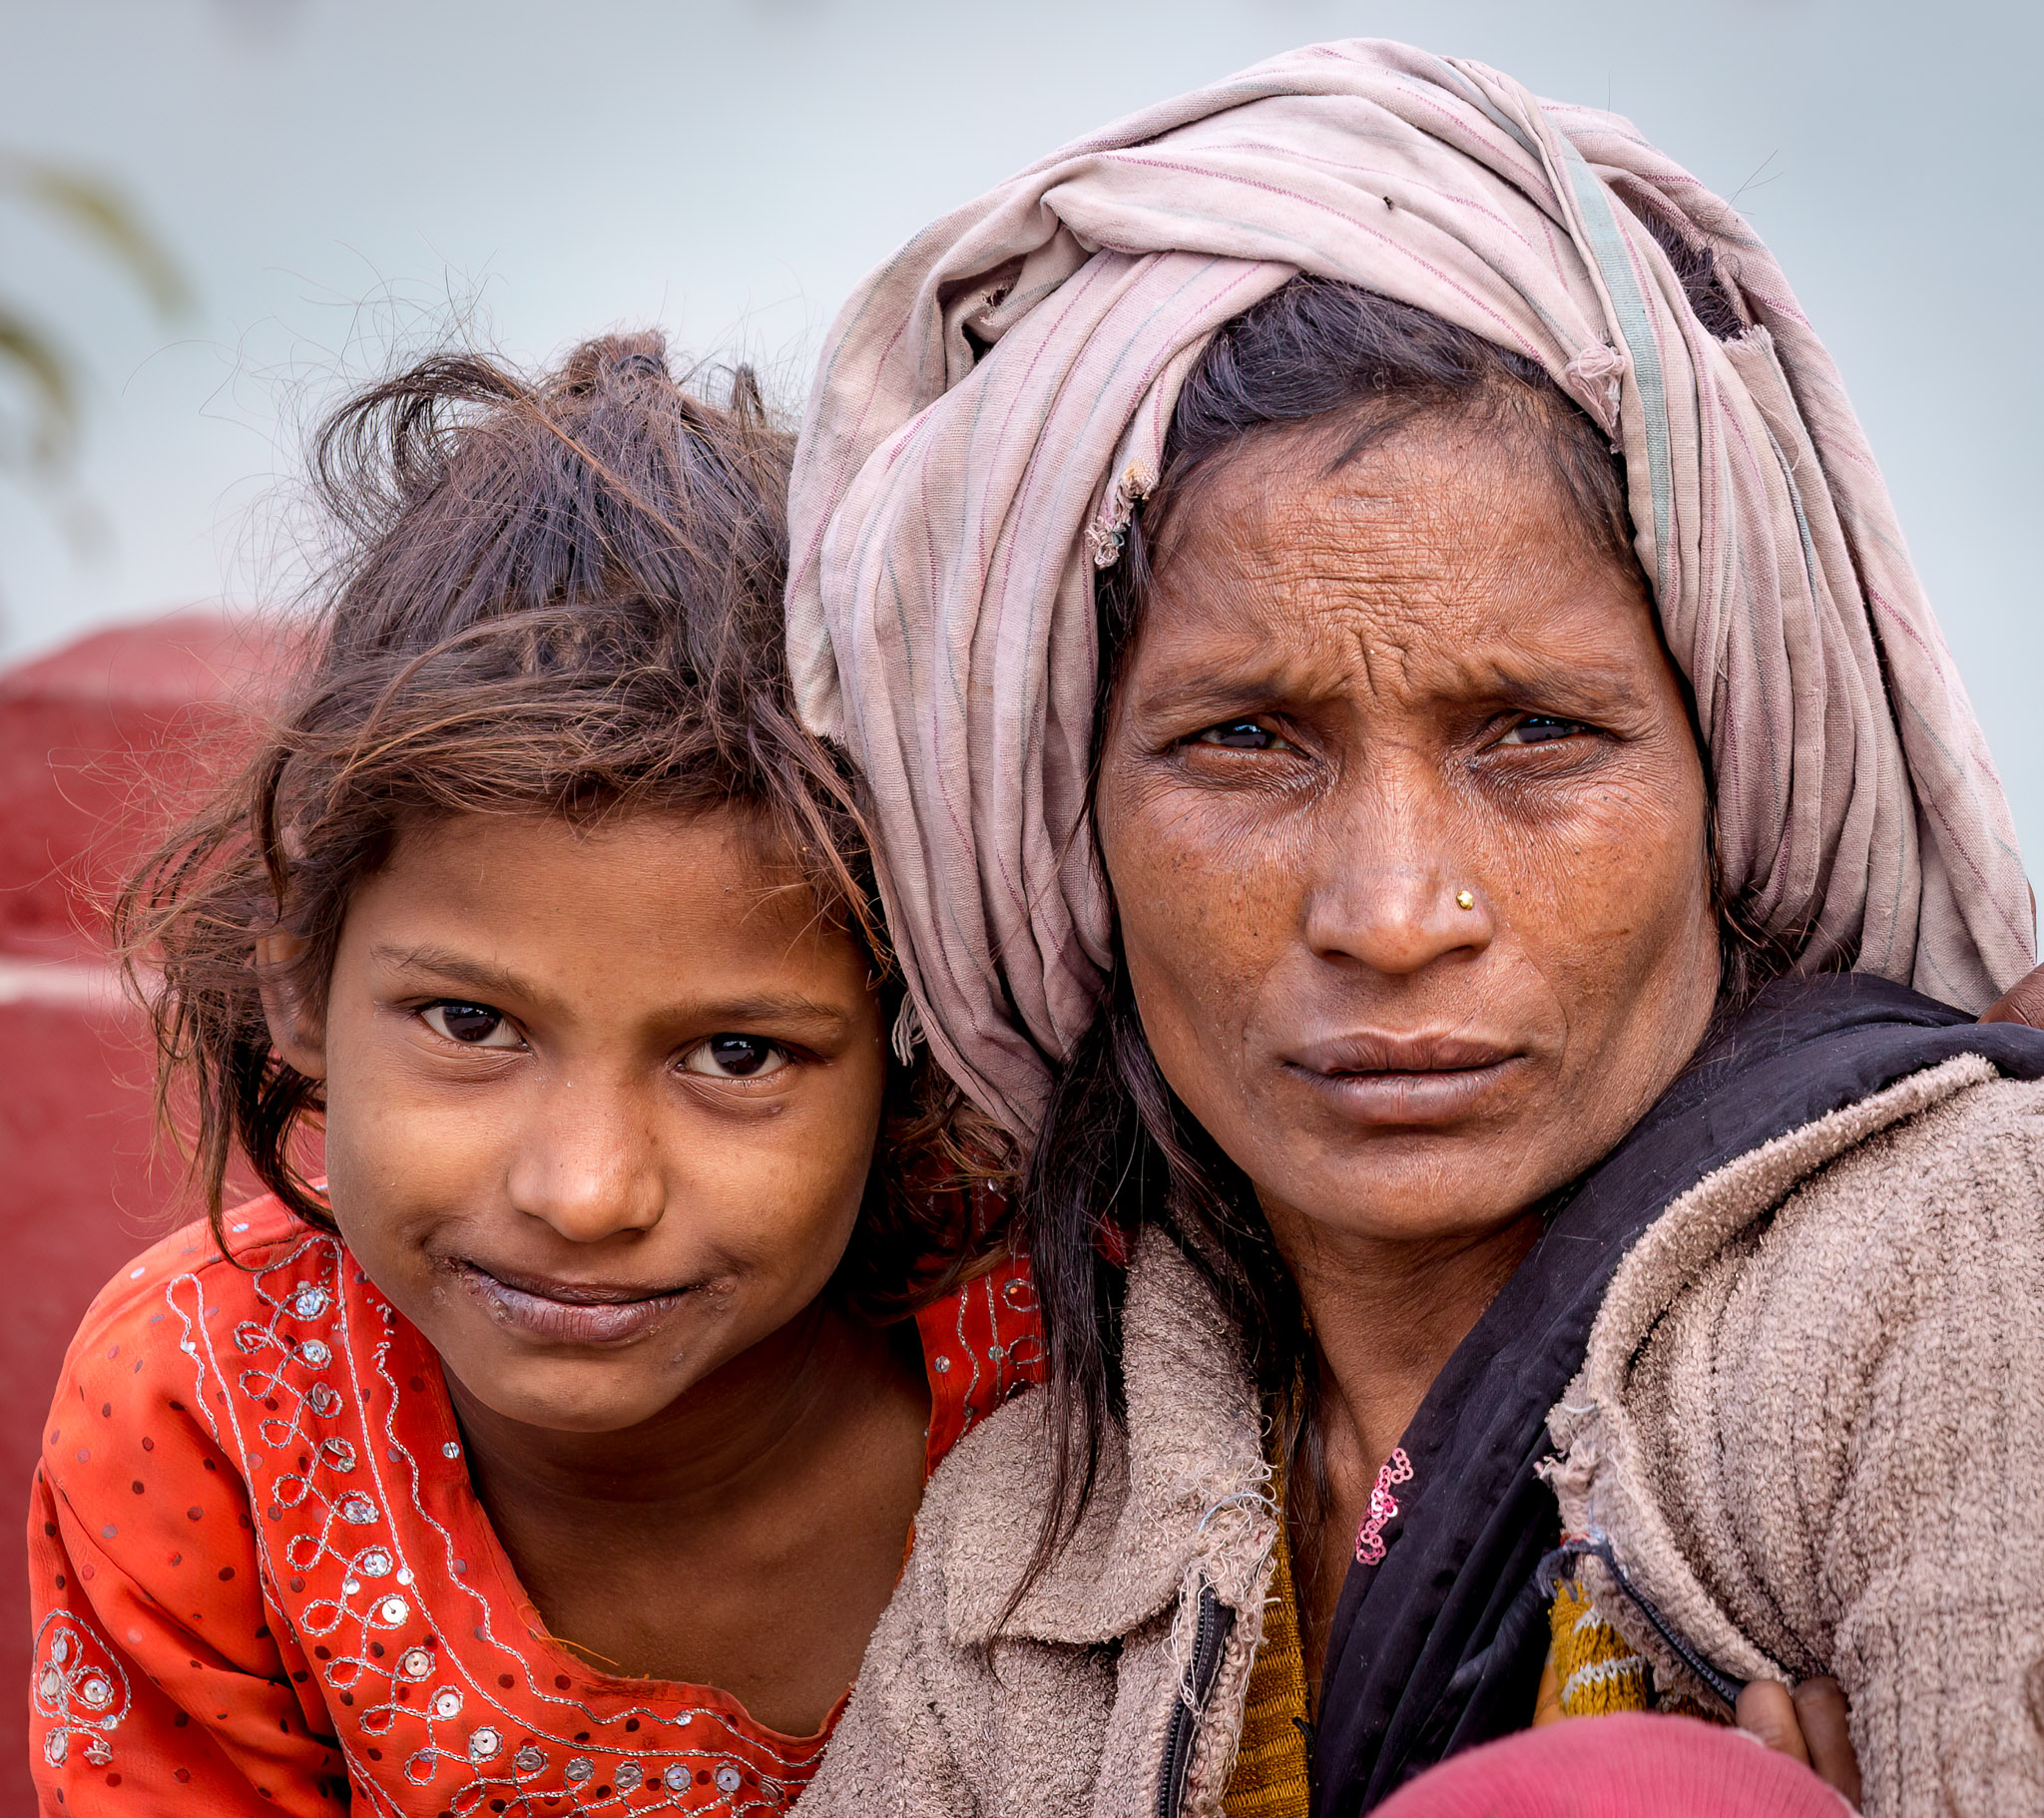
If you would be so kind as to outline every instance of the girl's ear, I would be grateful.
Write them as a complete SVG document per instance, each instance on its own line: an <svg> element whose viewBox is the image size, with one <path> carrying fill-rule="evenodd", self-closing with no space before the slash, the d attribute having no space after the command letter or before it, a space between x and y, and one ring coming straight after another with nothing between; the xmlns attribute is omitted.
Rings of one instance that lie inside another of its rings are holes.
<svg viewBox="0 0 2044 1818"><path fill-rule="evenodd" d="M311 1012L289 981L289 970L305 951L305 939L285 929L275 928L256 937L255 955L262 1005L273 1044L281 1061L304 1078L323 1081L325 1071L323 1018Z"/></svg>

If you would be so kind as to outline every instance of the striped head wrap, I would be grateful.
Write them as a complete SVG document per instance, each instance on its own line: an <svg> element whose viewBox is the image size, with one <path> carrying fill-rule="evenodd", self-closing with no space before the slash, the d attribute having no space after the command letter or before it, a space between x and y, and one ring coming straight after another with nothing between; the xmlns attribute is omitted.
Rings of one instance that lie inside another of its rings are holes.
<svg viewBox="0 0 2044 1818"><path fill-rule="evenodd" d="M1302 270L1426 309L1540 363L1625 453L1636 547L1710 747L1724 880L1745 915L1815 970L1851 964L1976 1010L2032 965L2032 919L2008 809L1979 728L1908 559L1887 493L1833 366L1770 253L1738 214L1610 114L1542 102L1497 71L1382 41L1344 41L1287 54L1078 141L925 229L862 283L832 326L792 477L788 638L799 707L812 728L845 744L869 780L886 909L907 969L912 1007L941 1061L980 1105L1022 1134L1039 1119L1052 1069L1090 1022L1110 955L1111 909L1086 822L1097 658L1093 581L1156 475L1179 388L1216 328ZM1739 321L1705 325L1646 220L1712 256Z"/></svg>

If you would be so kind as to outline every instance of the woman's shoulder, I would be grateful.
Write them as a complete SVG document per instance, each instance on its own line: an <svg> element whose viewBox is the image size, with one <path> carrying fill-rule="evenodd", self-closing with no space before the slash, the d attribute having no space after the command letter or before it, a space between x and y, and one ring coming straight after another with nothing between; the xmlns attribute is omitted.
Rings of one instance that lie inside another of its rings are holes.
<svg viewBox="0 0 2044 1818"><path fill-rule="evenodd" d="M1151 1229L1137 1242L1122 1314L1125 1418L1107 1422L1097 1435L1088 1494L1069 1532L1017 1601L1014 1592L1031 1567L1047 1511L1071 1490L1057 1475L1046 1425L1054 1412L1041 1388L1028 1387L970 1430L931 1480L919 1516L911 1573L940 1595L948 1638L961 1648L976 1649L998 1634L1089 1647L1116 1639L1169 1609L1194 1564L1231 1607L1247 1607L1267 1566L1273 1535L1262 1445L1262 1410L1233 1326L1204 1282L1168 1239Z"/></svg>
<svg viewBox="0 0 2044 1818"><path fill-rule="evenodd" d="M1963 1056L1890 1089L1899 1094L1912 1087L1926 1101L1860 1137L1800 1188L1804 1196L1825 1201L1843 1215L1861 1209L1891 1227L1898 1201L1928 1213L1988 1201L2007 1205L2044 1204L2044 1081L2004 1078L1978 1057Z"/></svg>
<svg viewBox="0 0 2044 1818"><path fill-rule="evenodd" d="M1591 1360L1632 1356L1675 1307L1702 1294L1710 1298L1736 1281L1750 1294L1770 1282L1830 1282L1937 1242L1957 1222L1988 1243L2033 1244L2044 1213L2044 1083L2004 1079L1983 1057L1962 1056L1921 1071L1735 1158L1673 1201L1622 1260L1600 1309L1590 1344Z"/></svg>
<svg viewBox="0 0 2044 1818"><path fill-rule="evenodd" d="M2033 1269L2044 1252L2044 1082L2002 1078L1976 1057L1958 1057L1837 1116L1866 1125L1831 1156L1817 1158L1829 1143L1813 1129L1809 1166L1788 1181L1775 1204L1756 1203L1746 1233L1732 1238L1747 1293L1805 1306L1812 1338L1856 1321L1882 1322L1889 1343L1903 1336L1888 1321L1932 1297L1970 1293L1988 1286L2000 1269Z"/></svg>
<svg viewBox="0 0 2044 1818"><path fill-rule="evenodd" d="M1558 1456L1549 1469L1567 1531L1605 1536L1640 1595L1734 1677L1838 1672L1858 1714L1913 1684L1933 1703L1942 1662L1965 1655L1998 1698L2044 1632L2044 1581L2030 1537L2044 1518L2044 1462L2024 1437L2044 1399L2044 1084L2004 1079L1977 1056L1923 1071L1743 1157L1678 1199L1621 1265L1599 1314L1583 1369L1549 1418ZM1686 1674L1621 1598L1600 1591L1599 1609L1677 1685ZM1863 1761L1870 1784L1896 1770L1884 1747Z"/></svg>
<svg viewBox="0 0 2044 1818"><path fill-rule="evenodd" d="M1772 1204L1760 1197L1742 1231L1729 1234L1718 1261L1730 1295L1767 1316L1737 1317L1724 1327L1727 1341L1745 1333L1743 1364L1838 1385L1850 1359L1904 1358L1916 1347L1995 1346L2004 1327L1993 1308L2003 1286L2035 1279L2044 1262L2044 1083L2001 1078L1974 1057L1961 1057L1878 1095L1895 1112L1787 1184Z"/></svg>

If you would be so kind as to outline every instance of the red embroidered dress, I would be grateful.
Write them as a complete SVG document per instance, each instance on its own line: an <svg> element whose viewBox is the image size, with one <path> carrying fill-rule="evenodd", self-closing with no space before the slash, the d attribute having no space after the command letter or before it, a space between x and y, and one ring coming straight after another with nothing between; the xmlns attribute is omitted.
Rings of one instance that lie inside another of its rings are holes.
<svg viewBox="0 0 2044 1818"><path fill-rule="evenodd" d="M367 1281L339 1240L310 1230L267 1198L230 1217L240 1269L223 1259L203 1225L161 1242L100 1295L73 1343L47 1430L28 1531L37 1640L32 1686L32 1766L46 1812L329 1813L352 1798L374 1813L569 1818L570 1814L780 1812L814 1775L830 1730L800 1739L766 1729L717 1688L604 1675L548 1637L472 1490L437 1354ZM919 1321L931 1387L930 1465L1040 1367L1035 1298L1022 1268L1006 1263L923 1312Z"/></svg>

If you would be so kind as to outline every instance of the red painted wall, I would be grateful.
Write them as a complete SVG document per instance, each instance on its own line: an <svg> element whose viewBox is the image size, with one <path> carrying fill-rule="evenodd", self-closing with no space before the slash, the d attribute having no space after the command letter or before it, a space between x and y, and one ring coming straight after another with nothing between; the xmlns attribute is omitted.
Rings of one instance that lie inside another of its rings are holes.
<svg viewBox="0 0 2044 1818"><path fill-rule="evenodd" d="M195 613L95 635L41 660L0 674L0 1281L14 1285L0 1331L0 1510L24 1511L44 1418L69 1337L94 1294L130 1256L191 1215L174 1152L154 1152L149 1087L151 1067L143 1018L121 1000L103 949L104 903L125 869L217 769L236 760L273 666L274 637L216 615ZM26 1763L30 1647L20 1514L0 1519L0 1818L26 1818L34 1810Z"/></svg>

